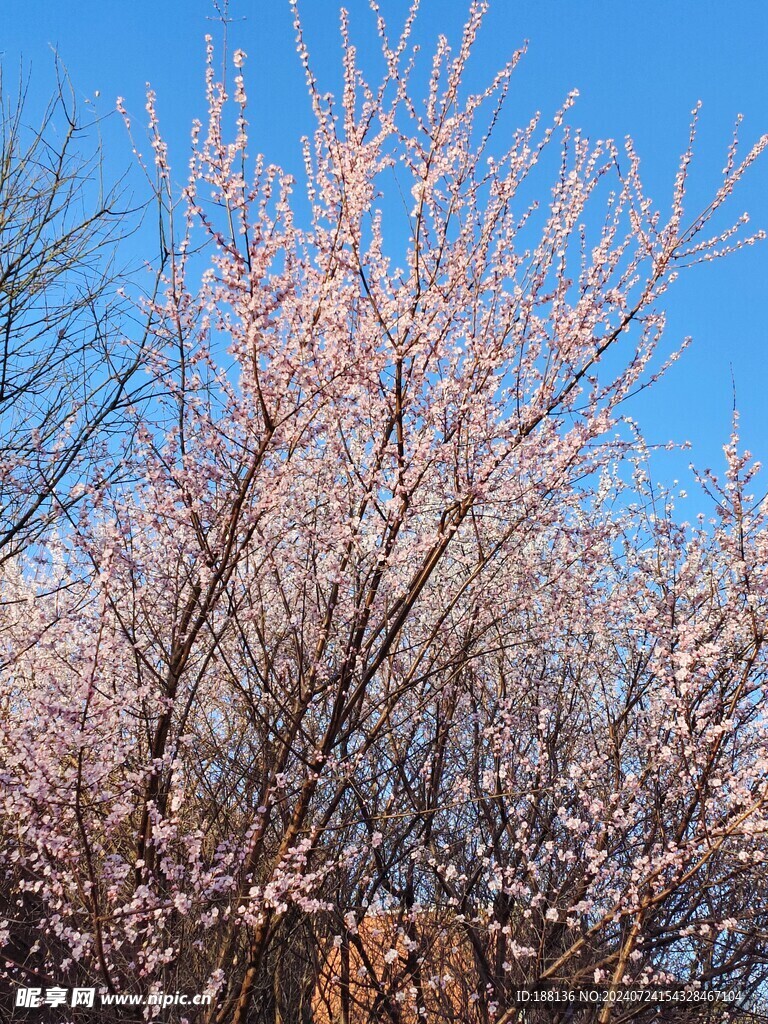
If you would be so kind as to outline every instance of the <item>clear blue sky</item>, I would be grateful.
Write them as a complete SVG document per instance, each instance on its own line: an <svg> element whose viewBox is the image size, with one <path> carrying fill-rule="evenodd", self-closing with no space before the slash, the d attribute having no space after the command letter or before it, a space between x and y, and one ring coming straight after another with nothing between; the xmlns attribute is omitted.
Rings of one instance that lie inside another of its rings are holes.
<svg viewBox="0 0 768 1024"><path fill-rule="evenodd" d="M736 114L744 114L743 141L750 144L768 128L768 4L761 0L493 0L475 59L476 73L492 72L527 38L530 50L515 78L514 110L527 120L533 110L551 111L574 86L582 94L570 119L594 138L634 136L650 194L666 207L680 151L685 147L690 110L697 99L704 101L693 186L703 196L716 187ZM30 111L48 93L52 80L51 45L56 47L80 96L95 101L105 114L122 94L136 124L142 121L145 83L151 81L175 165L184 172L190 119L203 113L203 35L215 29L209 0L132 0L1 0L0 43L6 76L14 77L21 61L30 78ZM679 475L691 459L700 467L722 465L721 447L729 434L733 371L745 445L768 463L768 320L768 244L739 253L729 261L694 269L669 296L670 317L667 349L689 333L695 342L654 393L640 396L632 410L652 442L692 440L694 451L661 467L663 476ZM293 37L288 0L231 0L230 44L246 49L250 115L257 146L269 159L300 173L298 138L311 128L311 117ZM302 0L313 62L327 88L336 88L339 68L338 6L335 0ZM466 8L465 0L424 0L419 36L426 49L439 30L456 39ZM768 157L755 168L736 196L733 213L751 210L754 226L768 228ZM366 0L346 0L359 50L378 46ZM121 124L115 119L104 128L110 166L117 174L130 164L130 151ZM392 27L398 26L408 5L404 0L380 0Z"/></svg>

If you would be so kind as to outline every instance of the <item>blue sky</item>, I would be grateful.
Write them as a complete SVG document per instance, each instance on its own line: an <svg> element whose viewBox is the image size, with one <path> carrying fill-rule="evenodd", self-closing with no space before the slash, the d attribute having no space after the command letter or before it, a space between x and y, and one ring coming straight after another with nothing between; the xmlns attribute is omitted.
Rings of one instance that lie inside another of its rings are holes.
<svg viewBox="0 0 768 1024"><path fill-rule="evenodd" d="M494 0L475 57L475 73L492 73L526 38L530 51L516 73L512 110L526 121L534 110L552 111L573 87L581 94L570 120L593 138L634 136L649 193L666 208L680 151L685 147L690 110L699 98L703 103L692 189L703 197L716 189L736 114L744 114L744 146L768 130L768 4L761 0L589 0ZM145 84L152 83L173 162L182 173L187 159L189 122L203 112L203 36L216 29L210 0L117 3L111 0L4 0L0 9L0 50L7 82L14 79L21 65L29 76L29 112L41 105L53 82L51 46L56 48L68 69L78 96L106 114L121 94L136 123L142 122ZM691 440L693 453L671 458L658 472L683 478L687 462L718 468L730 428L733 373L744 444L768 461L768 403L764 395L768 373L768 246L767 242L721 263L694 268L669 295L668 351L689 334L695 342L656 390L639 397L631 409L652 442ZM231 0L230 45L246 49L251 124L257 148L273 161L300 172L299 137L311 129L311 115L293 37L288 0ZM325 88L335 89L339 74L338 4L333 0L303 0L302 8L314 65ZM418 37L428 51L438 31L457 38L467 5L465 0L424 0ZM768 227L768 156L743 183L730 210L735 214L749 209L754 227ZM131 165L130 147L118 118L103 125L109 172L119 174ZM378 46L366 0L347 0L353 37L361 53ZM392 28L398 27L408 5L402 0L380 0Z"/></svg>

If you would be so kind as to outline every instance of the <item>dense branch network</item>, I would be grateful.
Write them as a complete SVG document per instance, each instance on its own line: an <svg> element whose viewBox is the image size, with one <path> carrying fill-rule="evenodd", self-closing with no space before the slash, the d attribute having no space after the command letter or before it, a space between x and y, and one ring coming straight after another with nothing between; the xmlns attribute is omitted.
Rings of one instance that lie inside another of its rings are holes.
<svg viewBox="0 0 768 1024"><path fill-rule="evenodd" d="M385 71L377 86L363 76L344 16L344 84L340 103L319 91L297 15L296 32L317 131L304 145L306 206L281 169L250 157L243 53L234 53L231 98L215 74L210 40L206 78L208 118L193 127L189 181L175 190L152 94L147 98L165 261L156 292L142 304L143 403L123 403L129 362L72 405L47 377L69 322L62 310L41 334L22 320L29 361L21 378L8 360L0 401L8 450L23 452L8 413L9 387L40 398L50 411L4 527L8 538L28 536L29 515L48 557L42 569L10 539L2 589L4 957L9 978L88 982L115 993L211 989L206 1022L655 1020L656 1007L641 1003L525 1011L514 1004L519 989L702 985L765 991L767 950L764 506L750 497L754 469L733 435L725 477L703 480L716 513L710 525L676 523L670 496L649 484L645 445L621 414L626 398L657 378L665 292L682 267L731 253L759 237L718 225L740 178L767 146L765 137L742 158L729 151L721 187L699 216L686 211L688 149L665 218L644 192L632 143L592 142L568 125L573 95L546 126L537 114L501 153L495 148L518 55L478 94L467 92L464 73L486 8L473 2L458 50L439 38L423 103L411 90L417 3L393 42L373 2ZM77 492L81 513L58 494L91 435L119 405L132 441L115 471ZM36 309L50 250L24 240L6 303ZM666 1020L724 1020L724 1007L670 1006ZM55 210L73 187L49 168L44 183ZM68 262L82 261L78 233L54 232Z"/></svg>

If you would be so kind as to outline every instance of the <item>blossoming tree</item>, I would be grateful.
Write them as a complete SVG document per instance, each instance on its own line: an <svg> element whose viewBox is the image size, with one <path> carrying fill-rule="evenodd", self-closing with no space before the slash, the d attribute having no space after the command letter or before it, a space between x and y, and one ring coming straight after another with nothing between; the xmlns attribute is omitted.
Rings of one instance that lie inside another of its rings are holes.
<svg viewBox="0 0 768 1024"><path fill-rule="evenodd" d="M768 144L765 136L741 158L734 135L720 187L702 212L686 209L687 149L665 214L645 195L632 143L591 142L568 124L572 95L547 125L537 114L500 152L494 134L520 53L477 95L462 86L486 4L474 1L456 52L440 37L423 102L413 95L411 35L418 2L394 41L372 1L386 71L378 85L365 80L343 16L344 86L340 102L320 92L297 19L295 27L317 129L304 146L306 211L289 176L249 151L244 53L235 51L232 96L217 78L209 43L206 122L195 125L188 183L177 195L151 93L148 108L168 257L160 292L144 303L151 334L140 349L153 397L135 409L119 482L99 481L47 539L46 559L9 561L2 576L2 770L3 967L14 984L92 984L107 993L211 990L207 1024L328 1020L504 1022L657 1019L653 1004L516 1008L516 990L690 984L756 993L767 977L765 627L768 538L763 505L749 496L754 467L731 439L724 479L704 478L716 520L696 528L676 523L669 496L650 485L641 435L622 418L625 399L658 376L664 293L682 267L729 254L757 238L719 218L740 179ZM701 1020L702 1003L665 1009L667 1020ZM115 1019L138 1019L156 1009L136 1006Z"/></svg>

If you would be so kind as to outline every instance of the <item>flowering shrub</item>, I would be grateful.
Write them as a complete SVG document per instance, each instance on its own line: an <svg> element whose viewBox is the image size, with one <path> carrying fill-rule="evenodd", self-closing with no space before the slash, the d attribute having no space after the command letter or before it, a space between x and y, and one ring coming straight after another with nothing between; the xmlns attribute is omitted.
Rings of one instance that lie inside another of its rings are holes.
<svg viewBox="0 0 768 1024"><path fill-rule="evenodd" d="M377 20L386 73L376 86L364 79L343 18L344 85L340 103L319 91L297 17L297 39L318 127L305 146L306 219L292 178L249 151L244 53L237 50L231 98L207 57L207 120L194 126L188 184L176 196L151 92L147 102L167 254L160 290L143 304L151 332L141 351L150 396L132 408L119 479L98 478L46 542L43 564L22 557L5 565L2 583L2 851L5 972L17 984L35 977L120 991L216 990L207 1022L311 1020L329 983L343 1020L355 1020L350 963L371 1020L516 1021L516 987L691 983L754 990L764 981L766 957L766 815L765 628L768 539L763 505L749 496L755 469L731 439L725 478L704 477L716 517L695 527L675 522L670 495L650 485L641 435L621 415L626 398L656 377L665 292L681 268L728 254L759 237L717 222L741 177L767 145L765 136L740 160L734 137L720 188L700 215L686 210L687 150L666 218L645 194L632 143L591 142L568 125L573 95L547 124L537 114L500 153L494 132L519 54L477 95L461 86L486 4L473 2L457 52L439 38L423 105L412 94L411 14L397 42ZM550 188L545 166L555 152L560 167ZM632 1020L650 1019L656 1008L635 1004ZM607 1022L610 1005L578 1011ZM397 258L388 235L408 232Z"/></svg>

